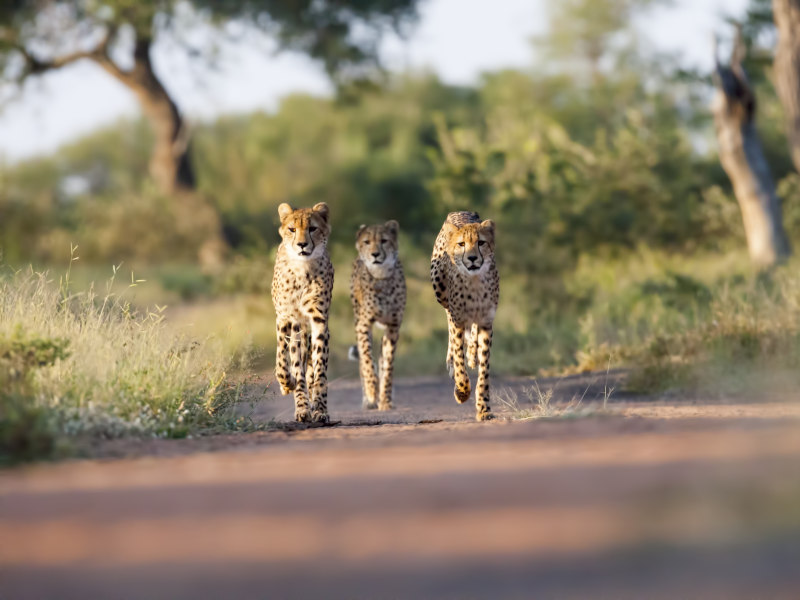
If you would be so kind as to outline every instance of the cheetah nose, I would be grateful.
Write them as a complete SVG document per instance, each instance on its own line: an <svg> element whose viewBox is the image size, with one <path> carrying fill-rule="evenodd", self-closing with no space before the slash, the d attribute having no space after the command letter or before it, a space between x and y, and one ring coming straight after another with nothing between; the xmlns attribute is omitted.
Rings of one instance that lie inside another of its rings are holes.
<svg viewBox="0 0 800 600"><path fill-rule="evenodd" d="M378 258L380 256L380 252L373 252L372 255L374 258Z"/></svg>
<svg viewBox="0 0 800 600"><path fill-rule="evenodd" d="M308 244L308 242L298 242L297 245L301 248L305 248Z"/></svg>
<svg viewBox="0 0 800 600"><path fill-rule="evenodd" d="M466 258L472 262L474 262L479 258L475 255L471 255Z"/></svg>

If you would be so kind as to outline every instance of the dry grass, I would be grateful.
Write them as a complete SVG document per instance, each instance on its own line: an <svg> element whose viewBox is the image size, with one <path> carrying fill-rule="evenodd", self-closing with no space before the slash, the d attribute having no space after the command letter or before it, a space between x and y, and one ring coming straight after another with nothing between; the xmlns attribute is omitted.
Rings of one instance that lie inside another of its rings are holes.
<svg viewBox="0 0 800 600"><path fill-rule="evenodd" d="M116 281L116 268L101 294L93 286L84 291L73 290L68 272L57 281L47 274L29 270L0 273L0 377L5 383L0 394L0 418L4 423L3 435L12 442L4 451L14 452L14 447L25 443L25 428L30 425L56 436L80 434L115 436L132 433L179 437L216 422L238 393L227 377L232 362L221 340L215 337L192 339L175 333L165 325L162 307L137 312L124 298L125 288L138 285L135 276L127 286ZM38 416L30 423L31 411Z"/></svg>
<svg viewBox="0 0 800 600"><path fill-rule="evenodd" d="M534 380L533 385L521 388L523 398L514 390L510 388L503 388L493 398L499 405L501 412L507 415L510 419L523 421L527 420L577 418L600 415L607 411L607 402L614 390L606 385L601 406L594 402L583 404L589 385L580 396L575 395L566 402L553 402L554 396L558 386L558 382L554 385L543 390L540 386L538 381Z"/></svg>

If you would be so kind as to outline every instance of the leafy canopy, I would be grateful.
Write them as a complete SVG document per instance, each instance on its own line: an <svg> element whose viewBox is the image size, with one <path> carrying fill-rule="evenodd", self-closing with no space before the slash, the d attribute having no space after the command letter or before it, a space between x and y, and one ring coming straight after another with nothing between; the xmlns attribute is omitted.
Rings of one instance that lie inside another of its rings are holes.
<svg viewBox="0 0 800 600"><path fill-rule="evenodd" d="M282 49L301 51L322 62L329 73L339 79L353 79L363 74L364 65L375 66L378 38L389 29L400 33L417 18L416 8L419 0L5 0L0 5L0 73L18 78L66 63L67 59L89 57L93 44L100 45L107 39L120 51L132 38L137 43L149 44L161 34L176 32L203 22L229 37L254 28L275 37ZM193 55L208 53L206 48L190 48Z"/></svg>

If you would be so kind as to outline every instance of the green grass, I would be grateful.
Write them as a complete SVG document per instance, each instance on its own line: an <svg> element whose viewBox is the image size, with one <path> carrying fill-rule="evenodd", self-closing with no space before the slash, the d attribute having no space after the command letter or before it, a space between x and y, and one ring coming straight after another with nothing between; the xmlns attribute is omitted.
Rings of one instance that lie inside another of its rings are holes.
<svg viewBox="0 0 800 600"><path fill-rule="evenodd" d="M770 272L752 273L739 253L721 256L710 255L690 258L661 257L641 263L627 262L625 268L595 265L594 278L606 276L615 283L596 287L595 300L583 317L584 346L577 355L573 371L596 368L598 361L611 360L613 367L626 366L632 370L626 389L649 394L671 390L689 390L705 394L769 393L795 389L800 380L800 272L796 259Z"/></svg>
<svg viewBox="0 0 800 600"><path fill-rule="evenodd" d="M31 269L14 272L6 268L0 275L0 426L0 461L5 462L52 454L68 436L83 435L110 437L132 434L181 437L215 425L220 418L227 418L227 409L236 398L237 388L227 377L233 365L222 341L215 337L198 338L180 335L166 325L162 307L138 311L124 297L128 285L109 279L102 293L92 286L82 291L73 287L69 271L59 280Z"/></svg>

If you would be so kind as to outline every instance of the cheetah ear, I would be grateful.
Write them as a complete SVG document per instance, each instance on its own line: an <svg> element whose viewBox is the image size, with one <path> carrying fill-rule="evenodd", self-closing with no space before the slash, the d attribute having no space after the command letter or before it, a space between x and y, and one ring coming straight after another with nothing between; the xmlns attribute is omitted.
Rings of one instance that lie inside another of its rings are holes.
<svg viewBox="0 0 800 600"><path fill-rule="evenodd" d="M287 203L281 203L278 208L278 211L281 222L282 222L295 210Z"/></svg>
<svg viewBox="0 0 800 600"><path fill-rule="evenodd" d="M385 228L394 238L396 242L399 230L399 223L395 220L390 220L385 223Z"/></svg>
<svg viewBox="0 0 800 600"><path fill-rule="evenodd" d="M367 229L367 225L366 224L362 224L358 229L356 235L356 239Z"/></svg>
<svg viewBox="0 0 800 600"><path fill-rule="evenodd" d="M321 202L314 205L312 209L313 211L321 216L327 224L329 217L329 207L325 202Z"/></svg>
<svg viewBox="0 0 800 600"><path fill-rule="evenodd" d="M491 237L492 241L494 241L495 233L495 224L493 220L486 220L481 223L481 229Z"/></svg>

